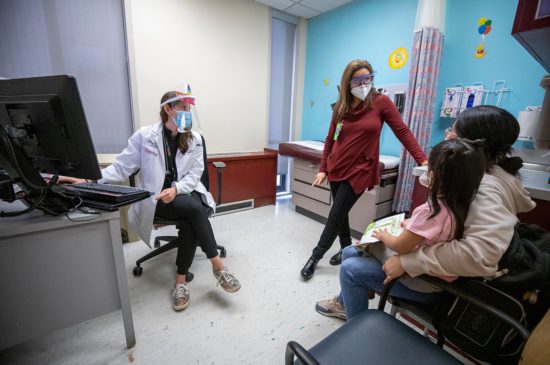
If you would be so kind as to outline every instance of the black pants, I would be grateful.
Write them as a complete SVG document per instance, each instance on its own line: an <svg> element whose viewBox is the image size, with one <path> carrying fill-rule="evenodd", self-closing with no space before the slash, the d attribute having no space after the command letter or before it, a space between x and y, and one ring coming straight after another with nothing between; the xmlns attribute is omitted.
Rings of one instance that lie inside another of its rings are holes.
<svg viewBox="0 0 550 365"><path fill-rule="evenodd" d="M209 259L216 257L218 253L216 249L217 245L207 213L209 208L202 201L200 194L194 190L190 195L184 194L178 194L174 200L170 203L166 204L159 200L156 207L155 215L165 218L179 221L178 242L178 248L176 260L177 273L181 275L186 275L194 259L197 244L200 244L202 250Z"/></svg>
<svg viewBox="0 0 550 365"><path fill-rule="evenodd" d="M330 187L333 199L333 203L324 229L317 245L313 250L312 256L318 260L321 260L325 253L329 250L337 236L339 237L341 248L351 245L351 236L348 215L353 206L362 194L356 195L349 182L345 181L337 182L330 182Z"/></svg>

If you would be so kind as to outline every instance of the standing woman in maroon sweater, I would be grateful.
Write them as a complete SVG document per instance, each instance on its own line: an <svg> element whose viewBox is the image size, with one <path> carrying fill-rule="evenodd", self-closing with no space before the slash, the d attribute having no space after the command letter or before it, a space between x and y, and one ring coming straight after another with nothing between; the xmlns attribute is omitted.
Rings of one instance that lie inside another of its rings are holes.
<svg viewBox="0 0 550 365"><path fill-rule="evenodd" d="M355 203L365 190L374 188L380 181L379 164L379 152L380 136L384 121L390 126L394 133L418 164L426 163L427 158L414 136L404 123L395 105L388 97L377 92L371 85L374 77L372 66L365 60L354 60L347 65L341 79L339 97L335 106L328 134L326 139L320 169L312 185L319 185L328 178L333 199L333 203L326 224L319 241L301 272L303 279L308 280L313 276L317 263L331 247L336 237L339 236L341 248L349 246L351 242L348 214ZM329 260L332 265L341 264L341 250Z"/></svg>

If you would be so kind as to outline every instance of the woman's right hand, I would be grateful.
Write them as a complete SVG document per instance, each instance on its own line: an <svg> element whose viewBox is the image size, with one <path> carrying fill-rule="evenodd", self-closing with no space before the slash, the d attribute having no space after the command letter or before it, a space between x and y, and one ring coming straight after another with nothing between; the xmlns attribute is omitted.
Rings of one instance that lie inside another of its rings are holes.
<svg viewBox="0 0 550 365"><path fill-rule="evenodd" d="M314 186L322 184L326 179L326 173L322 172L318 172L320 173L317 173L316 177L313 183L312 182L312 186Z"/></svg>

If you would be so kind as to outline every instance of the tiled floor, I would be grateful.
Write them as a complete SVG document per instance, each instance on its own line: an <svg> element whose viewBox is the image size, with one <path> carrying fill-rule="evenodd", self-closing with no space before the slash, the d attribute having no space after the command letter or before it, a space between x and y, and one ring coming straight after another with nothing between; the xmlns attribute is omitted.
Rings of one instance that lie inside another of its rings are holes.
<svg viewBox="0 0 550 365"><path fill-rule="evenodd" d="M338 275L339 267L329 266L328 259L340 248L337 241L319 265L313 278L308 283L301 280L299 273L321 233L323 225L295 212L290 200L284 199L276 205L215 217L212 223L218 242L226 247L228 255L224 262L241 280L242 288L238 293L230 294L217 287L210 264L203 253L198 250L192 269L196 277L190 285L192 302L186 310L179 312L172 311L168 291L173 286L175 250L143 264L144 271L141 277L136 278L131 273L135 260L150 251L142 241L124 245L124 249L137 343L133 349L126 349L124 333L120 311L115 312L13 347L0 352L0 364L184 364L283 364L286 342L295 340L307 348L319 341L345 322L338 319L321 316L313 309L317 300L330 298L339 292ZM165 227L155 233L159 235L174 234L175 228ZM378 296L372 305L377 304Z"/></svg>
<svg viewBox="0 0 550 365"><path fill-rule="evenodd" d="M295 212L287 199L280 204L216 217L212 221L217 240L227 248L226 266L237 275L243 287L238 293L230 294L217 287L208 260L198 249L192 269L196 276L191 285L191 304L185 311L177 313L172 310L169 299L169 290L173 282L175 250L144 264L144 271L142 277L134 278L131 273L135 260L148 252L149 248L142 242L126 244L124 248L137 343L133 349L126 350L120 311L59 331L0 352L0 364L263 364L283 364L286 341L295 340L307 347L317 342L342 324L341 320L321 316L313 310L316 300L330 297L338 292L338 268L328 265L328 258L339 249L337 242L319 266L314 278L307 283L300 280L299 271L307 259L322 230L322 225ZM159 234L175 233L175 229L168 227L158 230Z"/></svg>

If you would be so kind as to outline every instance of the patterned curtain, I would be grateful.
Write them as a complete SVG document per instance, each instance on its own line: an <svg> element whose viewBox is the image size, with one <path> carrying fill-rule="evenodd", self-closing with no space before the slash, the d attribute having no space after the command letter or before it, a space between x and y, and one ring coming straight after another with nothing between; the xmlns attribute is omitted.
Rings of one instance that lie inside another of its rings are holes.
<svg viewBox="0 0 550 365"><path fill-rule="evenodd" d="M431 130L434 118L434 113L441 58L441 54L443 43L443 35L438 28L423 28L414 34L410 68L408 89L403 119L417 139L423 150L428 153L431 136ZM411 205L414 180L412 173L413 168L417 165L413 158L407 153L402 153L399 166L399 173L393 205L393 210L399 212L408 211Z"/></svg>

